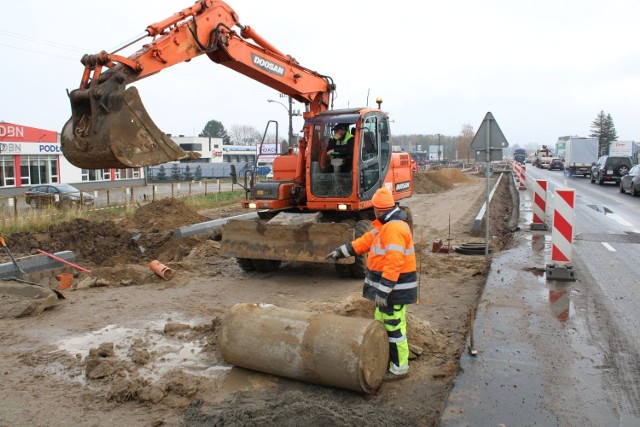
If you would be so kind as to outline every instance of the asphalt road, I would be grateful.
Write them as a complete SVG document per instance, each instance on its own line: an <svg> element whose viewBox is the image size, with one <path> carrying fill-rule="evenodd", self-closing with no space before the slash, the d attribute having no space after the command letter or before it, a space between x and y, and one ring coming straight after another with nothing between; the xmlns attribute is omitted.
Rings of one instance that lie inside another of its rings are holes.
<svg viewBox="0 0 640 427"><path fill-rule="evenodd" d="M515 234L513 247L494 257L477 313L474 331L477 356L462 353L459 373L456 377L441 421L442 426L516 425L521 426L640 426L640 299L640 199L620 193L614 184L599 186L583 178L565 178L562 172L550 171L527 167L528 191L520 191L520 230ZM554 189L565 186L576 189L576 203L572 262L577 280L573 283L550 280L545 273L545 266L551 262L552 231L530 231L532 216L532 179L546 179L549 185L546 216L549 225L553 215Z"/></svg>
<svg viewBox="0 0 640 427"><path fill-rule="evenodd" d="M591 183L589 178L575 177L566 179L561 171L550 171L528 167L527 178L548 180L549 197L547 215L550 220L553 203L553 192L556 188L565 186L576 190L573 260L582 289L575 290L583 293L588 304L582 313L589 333L602 358L603 386L612 411L622 421L626 416L636 420L640 413L640 323L640 198L621 193L615 183L600 185Z"/></svg>
<svg viewBox="0 0 640 427"><path fill-rule="evenodd" d="M562 172L528 168L527 175L532 178L548 180L551 207L555 188L567 186L576 190L576 204L574 232L574 258L586 268L585 273L592 277L608 301L614 302L611 307L620 326L628 331L640 331L640 249L640 197L633 197L619 192L619 187L613 183L601 185L591 183L589 178L577 177L566 179ZM640 350L640 334L634 333L630 338L635 343L635 347ZM551 215L550 208L547 215Z"/></svg>

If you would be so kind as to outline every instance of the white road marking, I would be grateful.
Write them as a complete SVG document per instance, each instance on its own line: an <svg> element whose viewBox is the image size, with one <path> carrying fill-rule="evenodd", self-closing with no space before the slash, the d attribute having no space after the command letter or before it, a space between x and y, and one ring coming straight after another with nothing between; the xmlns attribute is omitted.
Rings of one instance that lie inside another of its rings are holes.
<svg viewBox="0 0 640 427"><path fill-rule="evenodd" d="M602 244L608 251L613 252L617 252L616 249L611 246L611 245L606 242L601 242Z"/></svg>

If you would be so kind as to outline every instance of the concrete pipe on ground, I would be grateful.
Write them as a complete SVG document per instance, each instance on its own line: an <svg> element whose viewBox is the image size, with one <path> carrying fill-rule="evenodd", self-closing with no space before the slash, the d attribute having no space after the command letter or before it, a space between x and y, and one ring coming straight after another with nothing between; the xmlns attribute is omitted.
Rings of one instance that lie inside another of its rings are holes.
<svg viewBox="0 0 640 427"><path fill-rule="evenodd" d="M225 361L236 366L313 383L367 393L373 393L381 386L384 375L388 368L388 338L384 325L372 319L342 317L334 314L305 312L280 308L267 304L236 304L228 311L223 320L220 337L220 347Z"/></svg>

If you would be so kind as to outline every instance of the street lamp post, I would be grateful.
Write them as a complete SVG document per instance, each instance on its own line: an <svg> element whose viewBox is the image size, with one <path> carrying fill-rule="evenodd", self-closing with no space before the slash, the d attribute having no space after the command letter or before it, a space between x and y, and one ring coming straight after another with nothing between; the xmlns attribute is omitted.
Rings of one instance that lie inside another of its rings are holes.
<svg viewBox="0 0 640 427"><path fill-rule="evenodd" d="M292 98L288 97L289 104L288 108L281 102L270 99L266 100L270 103L276 103L284 107L287 112L289 121L288 139L288 143L289 147L294 147L295 145L294 137L293 132L292 117L295 115L299 115L298 113L294 113L292 109Z"/></svg>

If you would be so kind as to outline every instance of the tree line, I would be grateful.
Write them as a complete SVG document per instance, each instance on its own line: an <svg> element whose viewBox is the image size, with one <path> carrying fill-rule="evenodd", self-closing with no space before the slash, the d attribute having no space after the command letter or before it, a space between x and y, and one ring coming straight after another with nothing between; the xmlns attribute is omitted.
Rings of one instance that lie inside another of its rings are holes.
<svg viewBox="0 0 640 427"><path fill-rule="evenodd" d="M197 165L193 173L189 164L187 164L183 171L177 163L173 163L168 174L164 165L160 165L155 176L150 176L149 178L155 181L200 181L202 178L202 169L200 165Z"/></svg>
<svg viewBox="0 0 640 427"><path fill-rule="evenodd" d="M462 125L460 133L454 136L438 134L401 134L392 136L392 145L400 146L404 149L413 152L419 151L417 147L422 146L422 151L428 151L428 146L439 146L444 159L472 160L475 156L470 147L475 133L473 126L469 122ZM255 127L246 125L234 125L228 130L218 120L209 120L204 127L200 135L204 137L221 138L224 145L243 145L252 146L261 142L262 136ZM601 110L592 122L589 137L599 138L599 155L607 154L610 143L619 139L611 114L606 114ZM267 140L274 141L275 135L267 135ZM520 145L513 144L514 149Z"/></svg>
<svg viewBox="0 0 640 427"><path fill-rule="evenodd" d="M223 140L223 145L234 145L255 146L261 142L263 136L257 128L249 125L232 125L228 131L220 121L214 120L209 120L204 127L199 136L204 137L219 138ZM264 141L272 142L276 140L275 134L268 133ZM280 138L280 142L286 142L286 139Z"/></svg>

